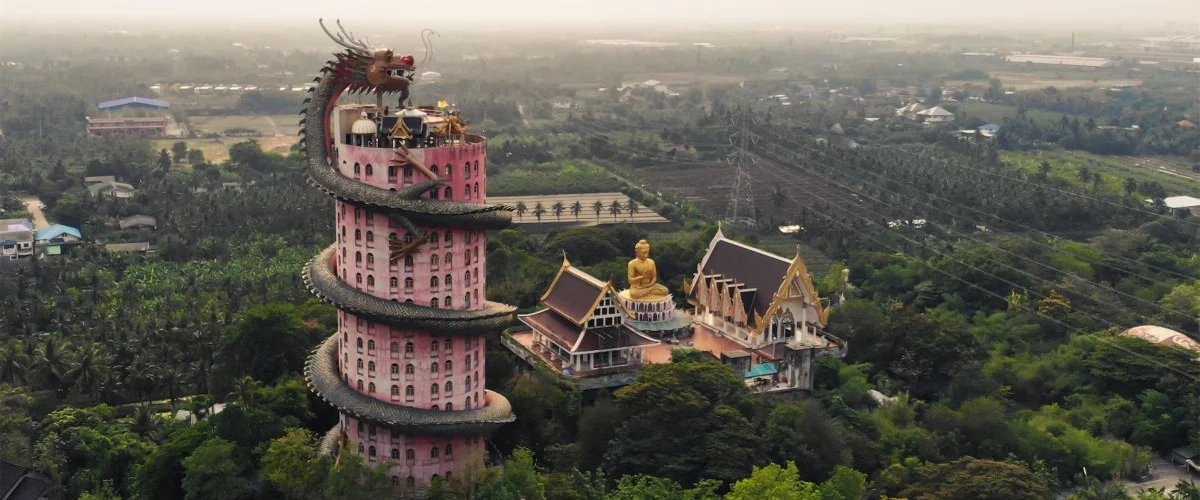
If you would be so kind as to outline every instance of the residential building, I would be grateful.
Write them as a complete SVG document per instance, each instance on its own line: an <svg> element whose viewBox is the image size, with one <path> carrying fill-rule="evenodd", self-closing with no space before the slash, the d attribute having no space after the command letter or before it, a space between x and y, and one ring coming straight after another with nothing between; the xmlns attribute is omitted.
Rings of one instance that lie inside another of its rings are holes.
<svg viewBox="0 0 1200 500"><path fill-rule="evenodd" d="M930 123L934 124L939 123L945 123L952 122L956 116L947 110L939 106L934 106L934 107L917 112L916 115L923 120L924 123Z"/></svg>
<svg viewBox="0 0 1200 500"><path fill-rule="evenodd" d="M114 111L127 108L160 109L168 109L172 106L169 102L161 100L141 97L130 97L102 102L98 106L99 109L105 111Z"/></svg>
<svg viewBox="0 0 1200 500"><path fill-rule="evenodd" d="M103 196L124 199L132 198L137 190L131 185L126 183L113 181L94 183L87 186L89 191L92 196Z"/></svg>
<svg viewBox="0 0 1200 500"><path fill-rule="evenodd" d="M1174 215L1181 216L1189 216L1200 217L1200 199L1189 196L1174 196L1165 198L1163 201L1165 205Z"/></svg>
<svg viewBox="0 0 1200 500"><path fill-rule="evenodd" d="M54 484L49 476L32 469L4 461L0 461L0 500L48 500L51 496Z"/></svg>
<svg viewBox="0 0 1200 500"><path fill-rule="evenodd" d="M110 182L116 182L117 180L115 176L109 175L104 176L88 176L84 178L84 188L95 184Z"/></svg>
<svg viewBox="0 0 1200 500"><path fill-rule="evenodd" d="M632 326L633 314L627 309L611 282L604 282L573 266L565 257L562 266L541 300L546 307L536 312L518 316L519 320L531 329L527 332L514 333L505 338L506 346L531 363L540 363L574 382L582 389L588 389L628 384L645 364L644 354L645 348L661 344Z"/></svg>
<svg viewBox="0 0 1200 500"><path fill-rule="evenodd" d="M56 224L46 228L42 229L35 232L35 237L36 246L38 251L48 255L58 255L62 253L63 247L83 242L79 229L61 224Z"/></svg>
<svg viewBox="0 0 1200 500"><path fill-rule="evenodd" d="M133 215L119 220L119 225L120 229L146 229L155 230L157 227L157 223L155 218L147 215Z"/></svg>
<svg viewBox="0 0 1200 500"><path fill-rule="evenodd" d="M112 253L155 253L155 247L151 244L147 242L133 242L131 243L113 243L105 245L105 250Z"/></svg>
<svg viewBox="0 0 1200 500"><path fill-rule="evenodd" d="M823 330L828 320L829 306L823 304L814 287L803 259L798 253L789 259L728 239L718 230L688 285L688 301L693 307L693 327L696 337L718 337L726 342L711 342L710 352L734 366L752 386L760 390L811 390L813 381L814 358L822 354L843 355L846 346L843 341Z"/></svg>
<svg viewBox="0 0 1200 500"><path fill-rule="evenodd" d="M33 222L22 219L5 219L0 221L0 260L13 260L24 259L32 256L34 251L35 234Z"/></svg>

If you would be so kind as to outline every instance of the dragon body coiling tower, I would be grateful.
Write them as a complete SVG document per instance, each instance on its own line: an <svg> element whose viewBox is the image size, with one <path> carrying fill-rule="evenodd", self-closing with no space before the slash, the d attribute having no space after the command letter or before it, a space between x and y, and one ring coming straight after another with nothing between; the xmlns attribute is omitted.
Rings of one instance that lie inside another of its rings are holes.
<svg viewBox="0 0 1200 500"><path fill-rule="evenodd" d="M444 106L405 107L414 66L412 56L396 56L389 50L371 48L344 30L329 36L346 49L323 69L302 112L302 144L311 183L335 198L336 243L319 253L303 270L310 291L338 308L338 331L319 346L307 364L306 376L312 389L340 411L340 422L323 440L322 449L331 453L356 453L372 465L387 464L394 487L406 495L419 496L435 481L456 478L470 483L484 467L487 433L515 419L508 400L484 387L485 337L513 321L514 308L485 300L486 231L511 224L511 208L486 205L486 140L469 132L457 113ZM347 93L374 93L376 105L338 104L338 96ZM382 105L388 94L399 95L400 103L393 109Z"/></svg>

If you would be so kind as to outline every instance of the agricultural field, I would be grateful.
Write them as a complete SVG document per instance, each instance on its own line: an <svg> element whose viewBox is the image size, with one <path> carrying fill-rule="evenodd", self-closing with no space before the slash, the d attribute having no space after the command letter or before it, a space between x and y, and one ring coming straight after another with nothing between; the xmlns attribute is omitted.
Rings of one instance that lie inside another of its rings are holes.
<svg viewBox="0 0 1200 500"><path fill-rule="evenodd" d="M292 146L297 143L298 138L293 136L272 137L268 136L247 138L237 137L205 138L177 139L161 139L153 141L153 146L155 150L163 148L170 150L172 145L176 142L185 142L190 149L199 149L203 151L206 162L214 164L227 161L229 157L228 152L229 147L237 143L249 140L255 140L260 144L263 151L277 154L286 155Z"/></svg>
<svg viewBox="0 0 1200 500"><path fill-rule="evenodd" d="M621 183L603 168L584 160L555 161L538 164L525 163L507 166L499 169L499 173L489 179L489 193L502 196L535 195L558 195L566 193L590 193L612 191L621 188ZM492 147L493 154L501 149Z"/></svg>
<svg viewBox="0 0 1200 500"><path fill-rule="evenodd" d="M605 193L593 193L550 195L490 196L487 201L491 204L499 204L517 207L522 202L526 208L524 214L516 213L513 220L517 224L529 225L534 224L569 224L576 227L581 227L597 225L629 223L633 224L664 223L669 221L651 209L639 204L636 212L632 214L628 211L630 198L621 192L609 192ZM570 207L577 201L583 206L578 217L571 213ZM561 217L555 217L553 206L560 202L565 206ZM614 201L619 202L622 209L616 216L609 210ZM539 219L534 213L535 207L540 202L546 211ZM598 216L594 206L598 201L604 207Z"/></svg>
<svg viewBox="0 0 1200 500"><path fill-rule="evenodd" d="M975 117L990 123L1002 124L1003 120L1015 116L1018 107L1011 105L982 102L962 102L953 104L960 110L960 114L964 114L968 117ZM1026 116L1038 123L1057 123L1065 116L1073 119L1075 115L1067 115L1063 113L1039 109L1026 109Z"/></svg>
<svg viewBox="0 0 1200 500"><path fill-rule="evenodd" d="M1049 151L1007 152L1002 154L1003 160L1035 174L1043 161L1050 165L1050 176L1063 178L1079 185L1086 185L1080 177L1080 168L1084 167L1094 174L1098 173L1103 175L1103 180L1099 189L1118 194L1125 194L1123 186L1126 178L1132 178L1140 184L1148 182L1157 182L1163 185L1169 195L1185 195L1196 196L1200 191L1200 180L1197 176L1185 177L1180 173L1162 171L1145 162L1146 158L1101 156L1079 151L1053 150ZM1092 187L1090 182L1085 186Z"/></svg>
<svg viewBox="0 0 1200 500"><path fill-rule="evenodd" d="M235 129L245 129L257 131L266 137L279 136L294 136L298 128L298 117L294 115L228 115L226 116L196 116L189 119L193 135L216 134L224 134L226 130Z"/></svg>
<svg viewBox="0 0 1200 500"><path fill-rule="evenodd" d="M1005 88L1011 88L1018 91L1023 90L1040 89L1052 86L1060 89L1077 87L1086 88L1092 87L1099 88L1105 88L1117 86L1137 86L1142 84L1142 80L1127 78L1121 78L1108 74L1092 74L1087 70L1059 70L1053 73L1048 71L1030 71L1026 72L1014 71L993 72L990 76L1001 79Z"/></svg>

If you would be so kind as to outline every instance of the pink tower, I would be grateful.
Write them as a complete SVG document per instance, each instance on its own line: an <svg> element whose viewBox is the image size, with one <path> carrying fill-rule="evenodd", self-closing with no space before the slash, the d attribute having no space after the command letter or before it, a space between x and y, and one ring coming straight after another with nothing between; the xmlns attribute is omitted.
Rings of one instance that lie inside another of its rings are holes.
<svg viewBox="0 0 1200 500"><path fill-rule="evenodd" d="M486 456L485 435L515 418L505 397L485 389L485 337L513 321L513 307L486 301L486 231L511 224L511 208L486 205L486 138L471 133L456 112L443 107L404 107L413 68L411 56L394 56L390 50L372 49L343 30L338 35L325 31L346 50L325 68L305 107L302 133L308 173L313 184L335 198L336 243L318 254L304 269L311 292L339 308L337 333L322 343L310 359L305 373L313 390L340 411L340 422L321 442L324 452L359 454L371 465L388 464L393 485L407 496L419 496L435 481L456 478L470 483L482 472ZM337 104L337 99L344 92L374 92L376 104ZM394 108L381 105L386 94L398 92L402 103Z"/></svg>

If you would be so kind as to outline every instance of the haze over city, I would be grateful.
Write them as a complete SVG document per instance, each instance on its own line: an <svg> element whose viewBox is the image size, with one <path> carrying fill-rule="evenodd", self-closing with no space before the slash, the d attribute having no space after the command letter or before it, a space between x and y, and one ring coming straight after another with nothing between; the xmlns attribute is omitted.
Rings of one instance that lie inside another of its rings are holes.
<svg viewBox="0 0 1200 500"><path fill-rule="evenodd" d="M468 24L503 30L505 25L652 24L671 30L693 25L705 26L744 23L791 25L836 23L889 24L936 24L959 23L1026 26L1057 25L1089 26L1179 23L1185 26L1200 23L1200 2L1185 0L1151 0L1132 2L1122 0L1064 1L1013 0L993 3L964 2L953 0L851 0L839 2L804 0L748 0L744 1L626 0L519 0L511 1L471 0L390 4L360 0L333 3L311 0L282 2L222 0L167 3L149 0L32 2L17 0L2 0L0 6L5 21L31 21L41 23L80 23L114 25L160 22L177 27L213 22L237 25L248 23L273 24L324 17L365 20L373 24Z"/></svg>

